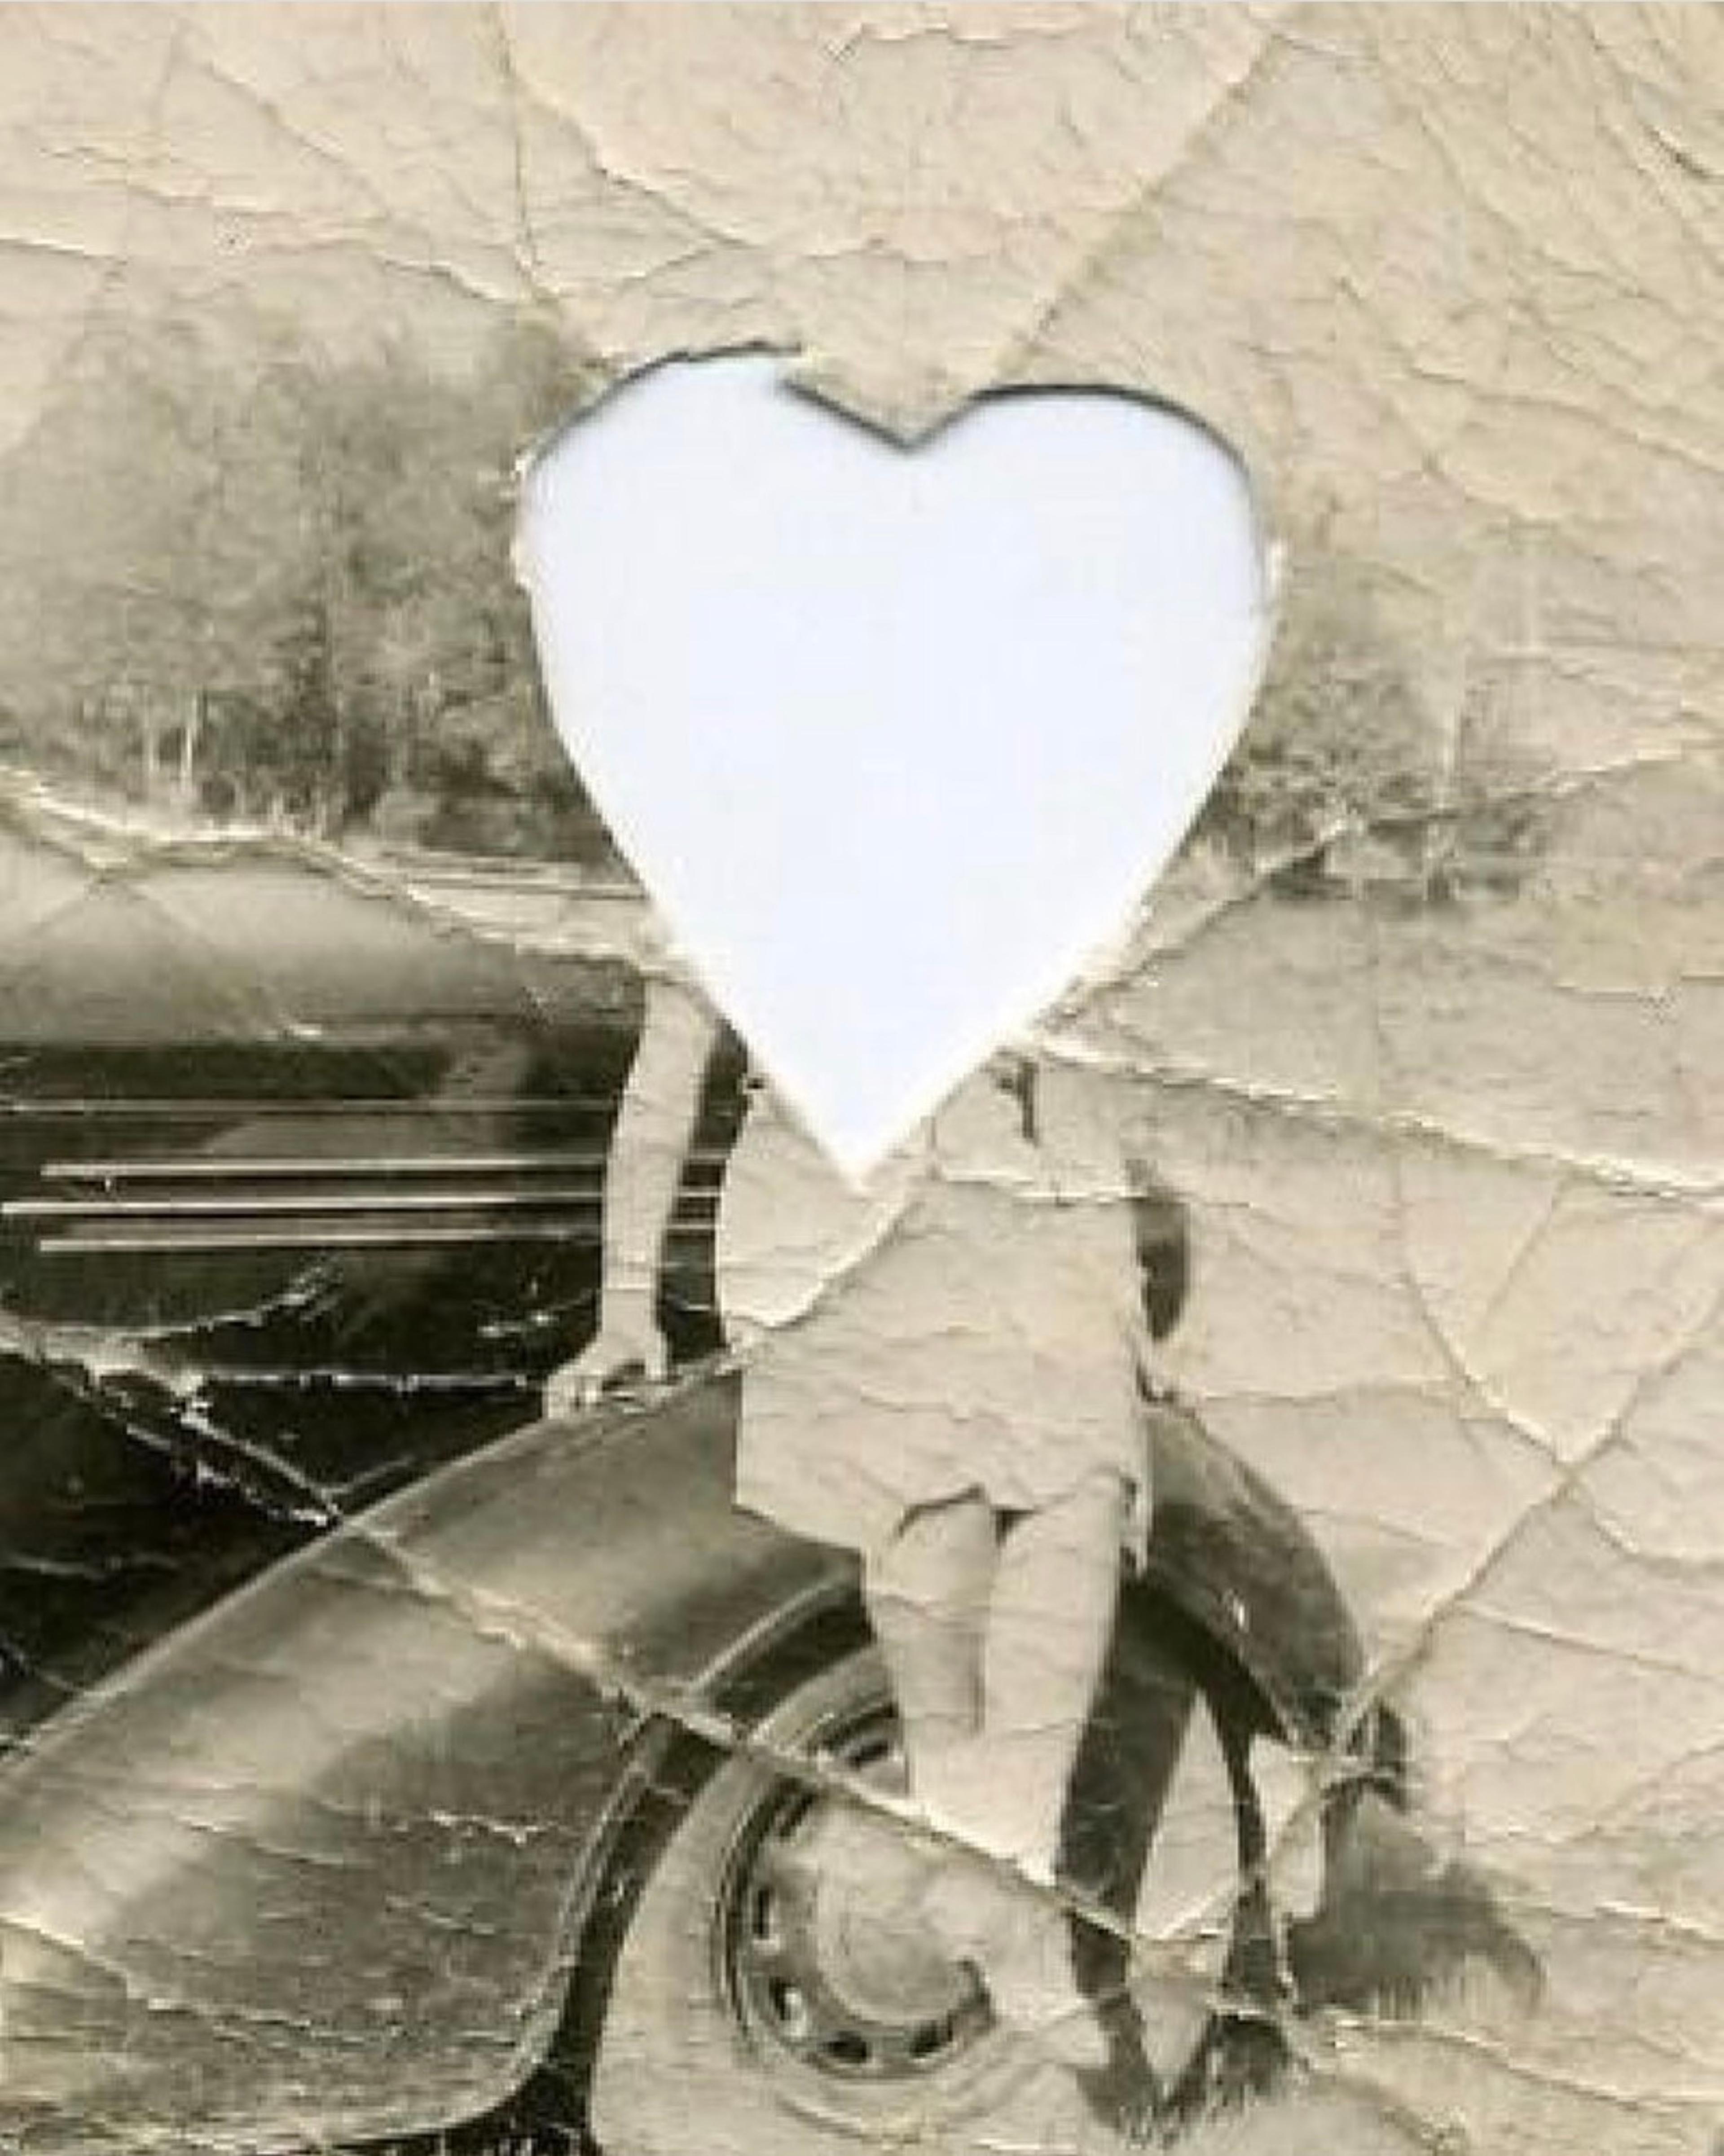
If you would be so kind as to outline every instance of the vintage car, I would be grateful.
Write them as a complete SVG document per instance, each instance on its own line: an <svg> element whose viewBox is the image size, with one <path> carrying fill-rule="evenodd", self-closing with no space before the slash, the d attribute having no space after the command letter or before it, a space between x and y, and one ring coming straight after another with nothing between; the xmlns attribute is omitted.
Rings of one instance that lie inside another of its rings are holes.
<svg viewBox="0 0 1724 2156"><path fill-rule="evenodd" d="M664 1292L682 1368L659 1394L612 1399L578 1422L540 1419L537 1388L591 1313L604 1149L639 1013L633 976L581 911L634 903L544 873L421 863L386 874L283 844L138 845L21 816L0 835L5 1232L0 1341L9 1402L0 1628L6 1681L0 1794L0 2140L30 2151L284 2151L372 2143L671 2153L716 2129L813 2149L934 2112L984 2119L1021 2068L969 1970L945 1965L915 1928L829 1905L819 1866L824 1821L868 1795L894 1739L849 1559L744 1516L730 1502L734 1396L711 1311L711 1209L738 1092L721 1058L683 1193ZM1147 1402L1157 1493L1148 1568L1129 1583L1066 1825L1080 1969L1162 2138L1223 2090L1273 2071L1280 2013L1371 1988L1358 1961L1351 1836L1405 1800L1400 1725L1362 1697L1360 1641L1322 1558L1289 1507L1172 1402ZM1272 1758L1321 1755L1327 1879L1301 1923L1289 1923L1265 1861ZM1214 1989L1195 2019L1123 1984L1136 1919L1166 1851L1162 1907L1199 1912ZM1145 1200L1146 1293L1165 1324L1182 1293L1165 1198Z"/></svg>

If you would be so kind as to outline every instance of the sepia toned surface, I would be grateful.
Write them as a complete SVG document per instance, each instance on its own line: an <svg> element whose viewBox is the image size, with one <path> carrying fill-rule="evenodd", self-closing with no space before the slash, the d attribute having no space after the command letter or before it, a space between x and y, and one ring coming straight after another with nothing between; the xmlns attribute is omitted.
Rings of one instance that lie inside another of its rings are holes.
<svg viewBox="0 0 1724 2156"><path fill-rule="evenodd" d="M1185 406L1244 459L1283 550L1284 618L1242 751L1112 976L1060 1013L1043 1048L1116 1088L1132 1147L1184 1209L1190 1287L1160 1367L1229 1455L1292 1507L1328 1568L1363 1652L1352 1717L1379 1696L1408 1732L1415 1820L1429 1848L1485 1877L1543 1990L1530 2003L1486 1955L1399 2017L1343 1999L1286 2018L1306 2066L1240 2116L1200 2120L1193 2148L1711 2150L1724 2113L1719 1078L1724 1060L1717 713L1723 404L1711 333L1719 307L1724 49L1710 10L409 7L0 10L0 716L10 778L0 893L13 1488L3 1491L8 1681L17 1681L8 1814L0 1807L15 2059L74 2057L80 2014L108 2026L54 1957L129 1912L110 1943L137 2015L137 2079L80 2114L87 2146L187 2145L158 2035L245 2028L221 2146L299 2144L448 2124L501 2104L544 2054L558 2013L557 1912L602 1759L645 1707L732 1749L747 1716L692 1691L699 1620L667 1601L613 1631L630 1584L676 1577L690 1534L762 1599L803 1591L810 1563L731 1519L721 1476L693 1527L644 1470L605 1502L621 1584L552 1537L551 1499L479 1450L533 1413L536 1388L591 1324L593 1176L627 1058L637 907L536 703L520 596L508 576L515 459L619 372L747 341L795 349L831 395L904 428L999 381L1103 382ZM321 1584L295 1616L331 1659L356 1636L342 1613L389 1584L434 1620L343 1688L282 1649L255 1697L138 1709L181 1779L126 1791L133 1832L80 1845L61 1819L70 1900L45 1880L40 1821L94 1785L49 1709L302 1546ZM352 1882L363 1815L393 1764L416 1758L414 1701L520 1686L456 1756L402 1767L403 1799L374 1950L299 1961L315 1905L283 1850ZM137 1930L144 1812L257 1867L201 1904L172 1953ZM239 1190L243 1248L153 1210L138 1165L296 1163L298 1214ZM1064 2146L1096 2133L1065 2087L1019 2087L987 2130ZM804 2122L704 2112L686 2144L818 2146ZM609 2087L638 2091L675 2022L661 1971ZM302 1774L329 1797L319 1839L297 1815L245 1814ZM616 1725L575 1731L558 1687L598 1669ZM685 1256L686 1357L711 1351L712 1289ZM493 1254L400 1239L404 1194ZM413 1912L431 1910L454 1974L434 2001ZM690 2098L629 2113L645 2149L690 2118ZM440 1463L471 1457L447 1517L415 1488ZM410 1162L477 1158L481 1204ZM317 1732L364 1726L326 1788ZM477 1763L521 1758L505 1818ZM531 1204L538 1240L507 1240L495 1223ZM529 1851L526 1871L487 1872L493 1845Z"/></svg>

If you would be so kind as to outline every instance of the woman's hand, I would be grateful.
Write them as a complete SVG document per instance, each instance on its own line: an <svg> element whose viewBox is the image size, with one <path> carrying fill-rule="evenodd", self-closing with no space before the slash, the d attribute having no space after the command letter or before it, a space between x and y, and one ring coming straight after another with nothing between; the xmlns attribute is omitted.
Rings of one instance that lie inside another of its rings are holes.
<svg viewBox="0 0 1724 2156"><path fill-rule="evenodd" d="M619 1105L604 1178L602 1281L599 1329L579 1354L552 1372L544 1388L545 1412L552 1418L579 1413L623 1379L657 1384L669 1373L669 1348L656 1318L656 1296L663 1251L702 1096L706 1070L719 1024L710 1006L667 975L651 975L646 979L642 1029Z"/></svg>
<svg viewBox="0 0 1724 2156"><path fill-rule="evenodd" d="M669 1346L649 1300L644 1296L603 1312L598 1332L580 1353L552 1372L544 1387L544 1410L551 1419L573 1415L594 1404L609 1388L630 1377L644 1384L662 1382L669 1373Z"/></svg>

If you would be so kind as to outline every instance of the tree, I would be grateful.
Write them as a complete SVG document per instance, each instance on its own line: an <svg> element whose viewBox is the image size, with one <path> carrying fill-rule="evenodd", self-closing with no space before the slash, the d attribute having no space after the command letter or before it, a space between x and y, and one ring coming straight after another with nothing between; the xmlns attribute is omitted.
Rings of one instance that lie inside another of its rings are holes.
<svg viewBox="0 0 1724 2156"><path fill-rule="evenodd" d="M527 605L510 568L515 463L526 445L591 388L552 325L533 317L505 320L465 378L434 372L405 341L387 339L368 355L336 363L289 327L162 320L110 326L88 340L37 429L9 458L0 495L0 680L32 758L77 783L190 812L264 817L334 834L381 820L413 837L461 835L472 846L605 859L608 843L561 749L541 696Z"/></svg>
<svg viewBox="0 0 1724 2156"><path fill-rule="evenodd" d="M1480 891L1505 896L1519 888L1547 845L1549 826L1537 762L1506 735L1501 716L1470 706L1450 734L1414 688L1413 670L1383 620L1366 573L1317 538L1305 552L1303 569L1290 587L1270 670L1245 728L1192 834L1285 896L1325 896L1372 888L1404 901L1430 903Z"/></svg>
<svg viewBox="0 0 1724 2156"><path fill-rule="evenodd" d="M194 773L208 698L253 680L298 565L295 444L280 413L244 371L218 365L205 340L182 324L157 321L97 332L86 342L35 430L8 461L0 542L11 603L0 623L8 690L55 760L115 722L131 732L138 789L149 797L187 786Z"/></svg>
<svg viewBox="0 0 1724 2156"><path fill-rule="evenodd" d="M1292 583L1270 669L1246 726L1200 818L1197 831L1252 872L1272 864L1283 887L1294 890L1321 885L1334 843L1345 833L1368 829L1414 847L1418 819L1434 800L1439 747L1393 645L1378 624L1363 582L1333 558L1319 556Z"/></svg>

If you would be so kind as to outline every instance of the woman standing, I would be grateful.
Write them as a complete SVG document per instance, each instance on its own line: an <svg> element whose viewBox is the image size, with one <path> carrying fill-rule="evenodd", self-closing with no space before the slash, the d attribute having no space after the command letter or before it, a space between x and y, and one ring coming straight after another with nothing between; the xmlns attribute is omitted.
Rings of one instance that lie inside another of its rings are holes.
<svg viewBox="0 0 1724 2156"><path fill-rule="evenodd" d="M717 1276L727 1334L743 1365L736 1501L793 1532L859 1552L865 1601L900 1711L910 1800L952 1852L929 1871L925 1912L951 1953L977 1965L999 2015L1072 2066L1101 2065L1106 2039L1071 1971L1070 1932L1052 1884L1068 1784L1112 1630L1122 1552L1142 1554L1150 1496L1138 1387L1146 1341L1126 1173L1099 1086L1080 1069L1010 1054L982 1069L859 1188L844 1181L766 1088L755 1088L720 1203ZM615 1127L607 1187L600 1322L593 1339L547 1385L549 1412L581 1408L625 1370L663 1376L668 1355L655 1317L660 1255L718 1025L705 1000L667 971L648 978L644 1028Z"/></svg>

